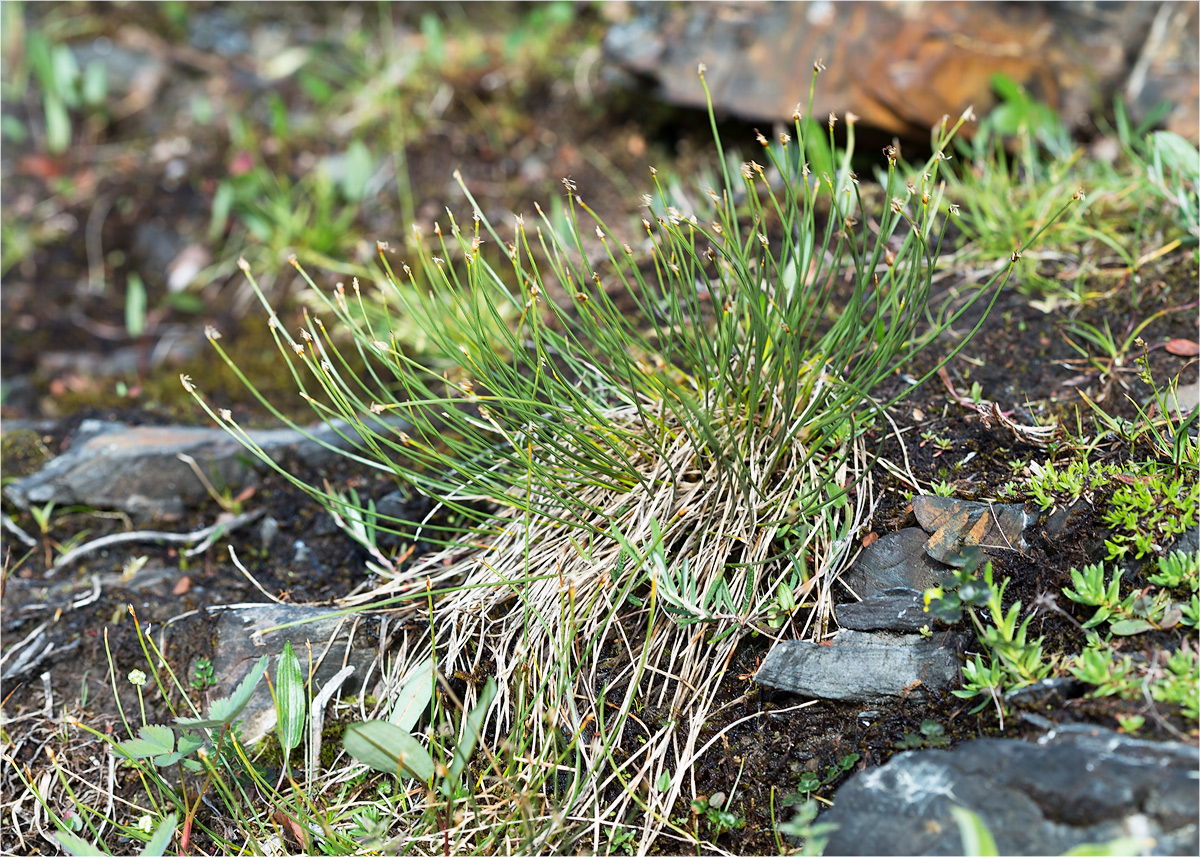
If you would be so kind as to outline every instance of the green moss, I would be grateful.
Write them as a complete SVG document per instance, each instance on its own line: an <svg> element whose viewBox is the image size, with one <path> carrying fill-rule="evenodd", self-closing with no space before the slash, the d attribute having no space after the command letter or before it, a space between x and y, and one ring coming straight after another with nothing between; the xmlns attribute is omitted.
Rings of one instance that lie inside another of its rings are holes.
<svg viewBox="0 0 1200 857"><path fill-rule="evenodd" d="M0 460L3 464L3 473L5 477L19 478L34 472L53 457L53 453L46 447L38 433L30 429L7 430L0 439Z"/></svg>

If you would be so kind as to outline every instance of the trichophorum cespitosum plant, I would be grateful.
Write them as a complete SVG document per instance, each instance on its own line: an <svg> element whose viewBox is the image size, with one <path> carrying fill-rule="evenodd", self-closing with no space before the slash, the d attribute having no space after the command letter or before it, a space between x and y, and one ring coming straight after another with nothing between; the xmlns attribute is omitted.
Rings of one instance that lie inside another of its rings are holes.
<svg viewBox="0 0 1200 857"><path fill-rule="evenodd" d="M372 551L376 587L345 601L432 619L432 629L412 632L389 667L389 687L397 689L413 666L432 656L442 674L487 672L499 683L484 731L509 749L494 797L515 788L533 802L526 812L574 820L583 835L626 805L641 805L650 838L664 830L688 769L705 749L696 740L736 646L748 636L819 639L828 632L832 587L874 505L866 432L895 398L876 398L877 387L976 301L995 301L1004 270L950 311L929 309L931 282L948 217L937 209L944 148L968 116L935 131L933 158L906 183L889 146L883 211L867 214L851 164L854 118L846 116L846 147L836 148L833 115L821 127L797 107L793 135L758 139L761 160L730 166L713 123L721 176L686 211L655 173L638 246L620 241L568 180L562 218L539 211L536 225L517 215L512 231L490 223L458 174L471 214L463 224L451 214L397 277L381 244L387 281L377 289L339 287L297 337L283 328L263 297L277 341L306 400L354 444L346 454L434 501L438 512L416 522L380 518L331 488L303 485L342 519L369 520L357 535ZM444 547L403 564L374 546L372 526ZM427 337L428 353L417 355L391 331L401 313ZM817 134L833 155L829 172L815 173L805 160ZM253 451L261 452L225 411L217 415L185 379L202 406ZM367 369L352 372L348 348ZM492 813L482 793L474 810Z"/></svg>

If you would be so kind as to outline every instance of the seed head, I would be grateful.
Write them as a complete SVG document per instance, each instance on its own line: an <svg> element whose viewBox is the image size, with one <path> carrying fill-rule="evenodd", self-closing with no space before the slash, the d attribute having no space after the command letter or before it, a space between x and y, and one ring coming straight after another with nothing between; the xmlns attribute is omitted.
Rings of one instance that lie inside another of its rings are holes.
<svg viewBox="0 0 1200 857"><path fill-rule="evenodd" d="M759 144L765 148L769 145L768 139L757 129L755 129L756 139Z"/></svg>
<svg viewBox="0 0 1200 857"><path fill-rule="evenodd" d="M831 111L828 117L828 126L831 130L834 127L838 119L835 113Z"/></svg>
<svg viewBox="0 0 1200 857"><path fill-rule="evenodd" d="M858 121L860 117L856 114L848 111L845 115L845 119L848 125L853 126Z"/></svg>
<svg viewBox="0 0 1200 857"><path fill-rule="evenodd" d="M231 410L222 408L217 411L221 419L227 422L233 422L233 418Z"/></svg>
<svg viewBox="0 0 1200 857"><path fill-rule="evenodd" d="M211 325L205 326L205 336L210 341L215 341L221 338L221 334L218 329Z"/></svg>
<svg viewBox="0 0 1200 857"><path fill-rule="evenodd" d="M823 59L819 59L814 62L813 67L814 73L819 73L827 69L823 61Z"/></svg>
<svg viewBox="0 0 1200 857"><path fill-rule="evenodd" d="M698 64L697 71L699 76L703 78L707 70L707 67L705 63L702 62Z"/></svg>
<svg viewBox="0 0 1200 857"><path fill-rule="evenodd" d="M190 393L190 394L195 392L195 387L189 375L183 374L179 376L182 385L186 392Z"/></svg>
<svg viewBox="0 0 1200 857"><path fill-rule="evenodd" d="M786 132L779 132L779 140L782 146L786 146L790 142L791 138L790 134Z"/></svg>
<svg viewBox="0 0 1200 857"><path fill-rule="evenodd" d="M1086 195L1083 187L1079 187L1072 197L1073 200L1080 200L1084 199Z"/></svg>
<svg viewBox="0 0 1200 857"><path fill-rule="evenodd" d="M250 269L249 263L245 259L244 257L239 257L237 264L240 269L245 273L249 273Z"/></svg>

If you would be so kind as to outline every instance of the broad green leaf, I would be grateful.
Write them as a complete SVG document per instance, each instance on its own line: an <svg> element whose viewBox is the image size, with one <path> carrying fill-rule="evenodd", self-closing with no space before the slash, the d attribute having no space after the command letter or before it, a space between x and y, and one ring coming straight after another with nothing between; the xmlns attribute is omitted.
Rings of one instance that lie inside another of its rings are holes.
<svg viewBox="0 0 1200 857"><path fill-rule="evenodd" d="M388 721L405 731L411 732L432 698L433 688L433 661L430 657L409 672L408 679L396 697L389 712Z"/></svg>
<svg viewBox="0 0 1200 857"><path fill-rule="evenodd" d="M1195 147L1179 134L1168 131L1156 131L1151 136L1152 144L1157 150L1165 166L1179 172L1192 179L1200 178L1200 154Z"/></svg>
<svg viewBox="0 0 1200 857"><path fill-rule="evenodd" d="M343 747L354 758L376 770L431 783L434 773L434 764L427 750L409 733L386 721L369 721L348 726L343 737Z"/></svg>
<svg viewBox="0 0 1200 857"><path fill-rule="evenodd" d="M1111 624L1110 629L1112 633L1120 636L1129 636L1153 630L1154 626L1149 621L1142 619L1124 619Z"/></svg>
<svg viewBox="0 0 1200 857"><path fill-rule="evenodd" d="M104 853L96 846L67 831L59 831L54 835L63 850L74 857L98 857Z"/></svg>
<svg viewBox="0 0 1200 857"><path fill-rule="evenodd" d="M62 100L52 92L46 92L44 96L45 128L48 149L51 153L56 155L64 152L69 147L71 136L71 125L67 110Z"/></svg>
<svg viewBox="0 0 1200 857"><path fill-rule="evenodd" d="M269 663L269 656L263 655L231 696L216 700L210 706L208 719L176 718L176 722L182 726L196 728L220 728L232 724L248 703L264 673Z"/></svg>
<svg viewBox="0 0 1200 857"><path fill-rule="evenodd" d="M278 659L276 677L276 703L278 723L278 738L285 755L300 744L304 729L306 709L306 699L305 686L301 670L301 666L290 641L287 641Z"/></svg>
<svg viewBox="0 0 1200 857"><path fill-rule="evenodd" d="M147 299L145 287L141 278L136 272L130 272L127 277L125 311L125 325L130 336L135 338L141 336L145 332L147 313Z"/></svg>
<svg viewBox="0 0 1200 857"><path fill-rule="evenodd" d="M98 59L93 59L84 70L81 85L81 94L83 102L90 107L97 107L103 104L107 97L108 88L107 71L103 63Z"/></svg>
<svg viewBox="0 0 1200 857"><path fill-rule="evenodd" d="M451 784L457 781L474 751L480 735L482 724L488 709L496 694L497 689L495 679L489 676L480 693L478 703L464 719L463 732L455 748L454 755L447 779Z"/></svg>
<svg viewBox="0 0 1200 857"><path fill-rule="evenodd" d="M1083 843L1063 852L1063 857L1134 857L1141 854L1150 853L1155 843L1151 837L1119 837L1104 843Z"/></svg>
<svg viewBox="0 0 1200 857"><path fill-rule="evenodd" d="M364 143L360 140L354 140L349 146L345 156L343 175L341 181L341 189L346 199L352 202L357 202L363 199L367 184L374 170L374 166L370 152Z"/></svg>
<svg viewBox="0 0 1200 857"><path fill-rule="evenodd" d="M131 758L139 759L174 753L175 747L175 737L173 732L168 726L154 725L147 725L140 728L138 732L139 737L120 742L115 746Z"/></svg>
<svg viewBox="0 0 1200 857"><path fill-rule="evenodd" d="M170 843L179 819L175 813L171 813L161 822L155 832L140 853L141 857L163 857Z"/></svg>
<svg viewBox="0 0 1200 857"><path fill-rule="evenodd" d="M979 815L968 809L958 806L951 806L950 810L959 828L962 839L963 853L969 857L994 857L1000 853L991 833Z"/></svg>
<svg viewBox="0 0 1200 857"><path fill-rule="evenodd" d="M222 235L225 230L229 215L235 199L235 192L233 184L228 179L218 183L212 202L211 215L208 236L211 241Z"/></svg>

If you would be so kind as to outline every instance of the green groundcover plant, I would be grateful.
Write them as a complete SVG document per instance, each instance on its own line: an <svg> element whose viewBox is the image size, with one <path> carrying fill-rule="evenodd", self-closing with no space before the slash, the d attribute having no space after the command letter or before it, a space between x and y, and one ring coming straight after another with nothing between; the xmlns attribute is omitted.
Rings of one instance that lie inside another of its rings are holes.
<svg viewBox="0 0 1200 857"><path fill-rule="evenodd" d="M420 520L394 520L330 488L303 484L372 555L373 590L345 602L431 620L427 629L411 622L388 669L390 693L397 694L418 665L432 659L441 675L493 676L496 693L477 723L490 768L437 829L409 831L419 848L485 851L503 840L533 851L576 844L596 851L611 838L613 819L636 818L643 850L658 835L689 843L698 836L671 813L691 767L712 744L699 744L700 727L716 708L716 687L737 643L748 635L822 638L831 612L830 589L874 503L866 432L892 399L876 397L876 388L973 304L991 302L1027 244L1013 251L1011 265L948 306L931 307L931 280L949 217L939 206L945 148L964 121L938 129L933 157L913 176L902 175L889 146L884 210L867 215L851 165L855 125L847 115L845 148L835 146L835 115L819 125L798 106L792 135L758 139L763 163L728 159L712 122L722 181L689 204L665 189L655 173L638 242L628 243L594 213L568 179L563 217L517 218L512 232L490 222L458 175L471 214L434 225L432 243L420 234L421 257L395 275L385 244L379 248L388 279L377 288L340 286L294 336L264 301L277 342L306 401L353 444L347 456L434 501L439 513ZM406 566L377 543L384 530L445 547ZM400 317L422 328L434 353L417 358L391 330ZM248 448L270 462L228 412L212 410L190 379L183 380L198 402ZM804 159L819 141L832 171L816 174ZM483 682L467 680L464 710L476 710ZM347 349L368 367L351 373Z"/></svg>

